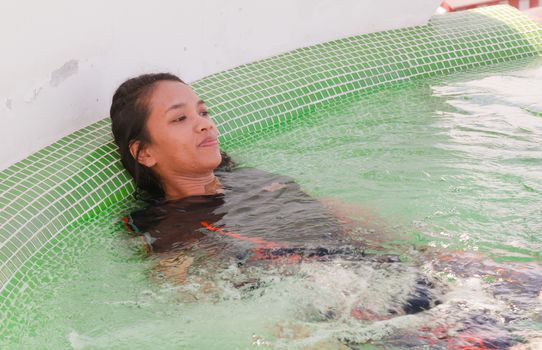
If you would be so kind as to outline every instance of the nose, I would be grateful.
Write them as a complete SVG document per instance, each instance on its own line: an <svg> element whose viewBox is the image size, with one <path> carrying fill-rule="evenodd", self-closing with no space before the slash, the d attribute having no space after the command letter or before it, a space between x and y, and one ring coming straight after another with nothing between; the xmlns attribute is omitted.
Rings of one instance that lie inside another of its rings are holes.
<svg viewBox="0 0 542 350"><path fill-rule="evenodd" d="M199 124L198 122L197 127L198 131L202 132L204 131L208 131L216 128L216 127L212 120L208 119L210 118L200 117L202 118L198 118L199 120Z"/></svg>

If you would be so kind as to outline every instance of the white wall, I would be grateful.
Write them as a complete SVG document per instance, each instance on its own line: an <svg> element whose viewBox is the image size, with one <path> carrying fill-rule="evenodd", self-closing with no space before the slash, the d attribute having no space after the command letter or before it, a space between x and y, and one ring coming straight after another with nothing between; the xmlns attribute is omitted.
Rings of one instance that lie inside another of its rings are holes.
<svg viewBox="0 0 542 350"><path fill-rule="evenodd" d="M178 74L186 81L191 82L210 74L300 47L358 34L426 23L439 4L441 0L394 0L384 1L362 0L275 0L271 1L241 0L163 0L140 2L132 0L83 0L11 1L3 0L0 4L0 124L0 170L72 132L107 116L111 97L116 87L127 78L144 72L169 71Z"/></svg>

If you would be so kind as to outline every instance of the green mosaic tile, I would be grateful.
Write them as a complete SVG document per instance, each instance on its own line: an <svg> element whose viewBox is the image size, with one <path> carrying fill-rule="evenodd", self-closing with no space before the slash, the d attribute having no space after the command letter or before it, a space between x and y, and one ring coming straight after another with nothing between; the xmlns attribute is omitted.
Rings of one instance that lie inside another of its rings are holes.
<svg viewBox="0 0 542 350"><path fill-rule="evenodd" d="M193 84L194 89L206 101L221 132L221 145L226 150L240 142L247 142L247 131L257 135L259 130L279 124L288 124L325 106L335 100L354 97L428 78L440 76L542 54L542 27L509 6L495 6L433 17L427 25L349 37L296 50L209 76ZM122 169L111 135L109 117L104 119L70 135L0 172L0 332L19 327L10 313L10 306L24 289L32 285L33 272L40 260L63 250L62 242L79 224L90 220L101 212L129 197L134 189L129 175Z"/></svg>

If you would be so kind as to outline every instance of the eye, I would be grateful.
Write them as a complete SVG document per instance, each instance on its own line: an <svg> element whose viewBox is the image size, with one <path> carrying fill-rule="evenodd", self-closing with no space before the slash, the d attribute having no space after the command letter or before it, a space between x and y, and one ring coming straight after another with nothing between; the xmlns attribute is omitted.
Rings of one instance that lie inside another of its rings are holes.
<svg viewBox="0 0 542 350"><path fill-rule="evenodd" d="M204 117L208 117L210 116L208 111L202 111L201 110L200 115Z"/></svg>
<svg viewBox="0 0 542 350"><path fill-rule="evenodd" d="M187 118L186 117L186 116L180 116L176 118L172 121L175 122L181 121Z"/></svg>

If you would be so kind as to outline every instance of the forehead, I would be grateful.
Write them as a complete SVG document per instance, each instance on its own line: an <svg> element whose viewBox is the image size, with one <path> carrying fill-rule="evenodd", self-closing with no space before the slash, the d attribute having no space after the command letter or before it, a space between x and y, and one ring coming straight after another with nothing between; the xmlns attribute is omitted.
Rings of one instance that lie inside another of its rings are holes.
<svg viewBox="0 0 542 350"><path fill-rule="evenodd" d="M196 105L200 98L195 93L190 86L176 81L160 81L154 86L150 100L150 107L153 112L163 112L173 105L183 103L188 105L192 104Z"/></svg>

